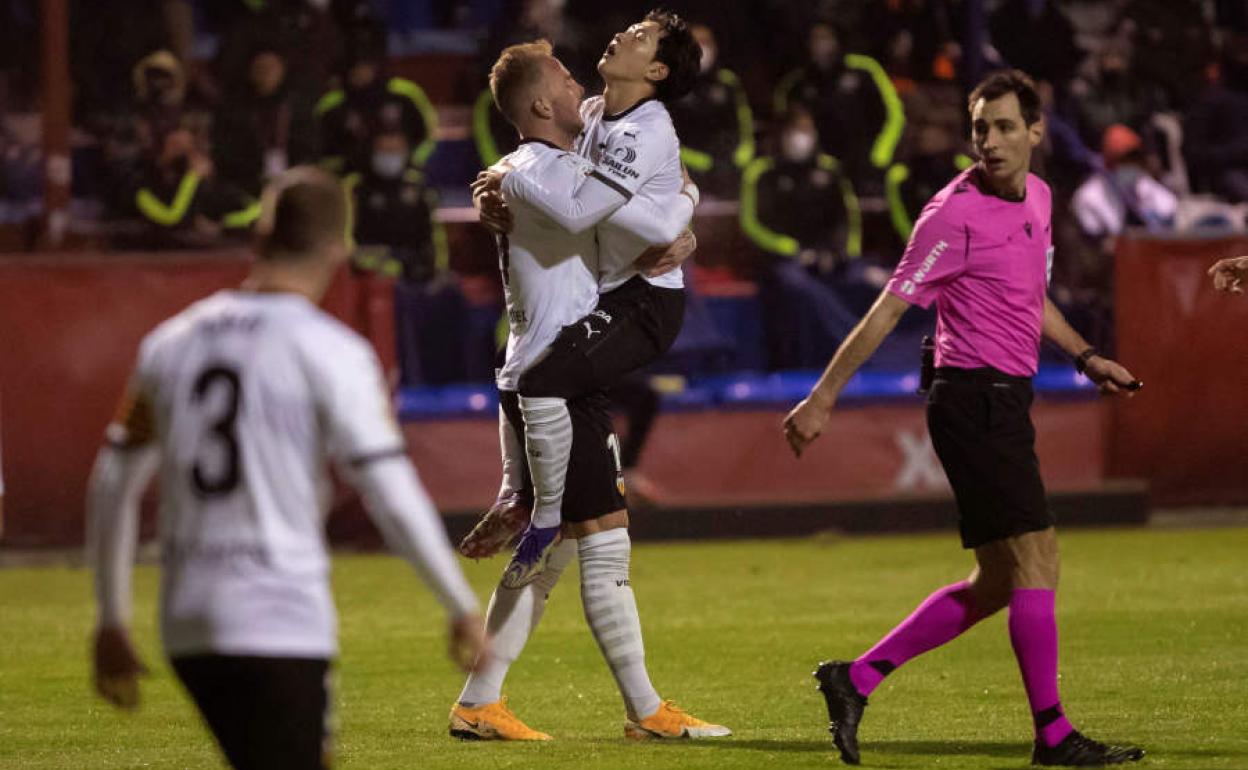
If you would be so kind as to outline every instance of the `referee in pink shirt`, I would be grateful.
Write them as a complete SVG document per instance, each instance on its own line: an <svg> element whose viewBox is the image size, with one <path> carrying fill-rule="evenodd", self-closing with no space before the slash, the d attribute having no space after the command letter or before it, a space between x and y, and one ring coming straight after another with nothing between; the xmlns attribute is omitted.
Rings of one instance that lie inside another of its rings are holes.
<svg viewBox="0 0 1248 770"><path fill-rule="evenodd" d="M1041 102L1032 80L1020 71L994 73L977 86L968 99L978 163L955 178L926 205L892 279L868 313L842 344L811 393L784 419L785 436L796 455L819 436L844 385L877 348L910 305L937 306L935 373L927 404L928 431L956 496L962 545L975 551L976 565L968 579L934 591L915 611L855 661L822 663L815 674L827 702L832 733L845 763L858 764L857 729L870 693L895 669L918 655L949 642L981 620L1008 606L1010 638L1035 722L1034 765L1095 766L1139 760L1142 749L1109 746L1082 736L1065 717L1058 690L1058 641L1054 607L1059 563L1056 536L1034 448L1035 433L1029 415L1041 335L1058 345L1105 394L1125 393L1140 386L1123 366L1099 355L1067 322L1046 294L1052 264L1051 191L1044 181L1029 172L1031 155L1044 136Z"/></svg>

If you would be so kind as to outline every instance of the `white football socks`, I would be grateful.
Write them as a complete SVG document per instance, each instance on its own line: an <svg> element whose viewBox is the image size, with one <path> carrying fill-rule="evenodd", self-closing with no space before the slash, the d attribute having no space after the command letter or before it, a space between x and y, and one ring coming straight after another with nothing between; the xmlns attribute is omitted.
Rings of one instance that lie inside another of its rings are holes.
<svg viewBox="0 0 1248 770"><path fill-rule="evenodd" d="M662 702L650 681L645 666L644 648L638 612L633 591L629 582L630 539L626 529L618 528L592 534L577 540L580 563L582 603L587 621L616 680L630 717L636 719L652 715Z"/></svg>
<svg viewBox="0 0 1248 770"><path fill-rule="evenodd" d="M534 489L533 526L547 528L559 525L562 521L561 508L573 435L572 424L565 399L554 397L528 397L521 395L518 400L524 418L526 451Z"/></svg>
<svg viewBox="0 0 1248 770"><path fill-rule="evenodd" d="M490 601L486 618L487 631L491 638L489 659L481 670L470 674L457 701L464 706L473 707L499 701L502 685L510 666L520 655L528 639L542 617L549 594L576 552L576 540L564 540L553 549L545 568L533 582L520 588L512 589L498 585Z"/></svg>
<svg viewBox="0 0 1248 770"><path fill-rule="evenodd" d="M502 482L497 499L503 499L524 489L524 481L525 450L519 438L517 431L509 422L501 406L499 406L499 428L500 450L502 462Z"/></svg>

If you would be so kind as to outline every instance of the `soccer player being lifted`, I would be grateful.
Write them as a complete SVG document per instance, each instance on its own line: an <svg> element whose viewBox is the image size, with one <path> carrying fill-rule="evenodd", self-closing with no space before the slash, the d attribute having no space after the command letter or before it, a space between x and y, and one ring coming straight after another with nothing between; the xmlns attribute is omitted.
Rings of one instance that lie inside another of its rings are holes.
<svg viewBox="0 0 1248 770"><path fill-rule="evenodd" d="M620 185L588 159L572 151L583 124L579 103L582 91L544 41L507 48L492 69L490 83L496 104L521 135L521 146L504 160L509 171L503 190L511 205L511 232L497 236L510 328L506 359L498 375L501 406L500 432L517 489L525 483L524 456L516 450L523 443L541 448L537 463L556 450L565 453L556 512L561 511L563 539L549 551L549 558L525 580L515 581L514 561L492 596L486 620L493 640L489 659L468 679L451 714L451 735L469 739L544 740L551 737L526 727L501 700L502 682L542 616L548 595L573 557L579 557L584 614L621 691L627 712L626 735L635 738L711 737L730 734L726 728L701 721L660 699L648 677L637 607L629 579L630 543L617 446L602 386L545 400L561 414L559 431L538 440L533 434L547 425L534 420L526 385L532 371L559 354L560 341L574 333L576 342L608 336L607 331L584 320L599 301L599 278L604 269L600 220L650 244L673 238L689 222L694 202L682 193L678 167L675 187L665 197L619 192ZM604 324L618 324L632 309L626 306ZM575 198L575 215L554 201Z"/></svg>
<svg viewBox="0 0 1248 770"><path fill-rule="evenodd" d="M1032 81L1020 71L996 73L977 86L968 98L973 142L980 160L955 178L926 205L894 276L869 312L840 347L811 393L786 416L783 432L797 455L819 436L844 385L877 348L910 305L937 306L935 377L928 396L927 420L932 442L956 496L963 547L974 550L976 565L968 579L936 590L904 621L854 661L821 663L815 674L827 704L833 736L845 762L858 764L857 730L870 694L884 679L910 659L950 641L999 610L1009 608L1008 630L1033 715L1035 738L1032 762L1043 765L1105 765L1141 759L1141 749L1108 746L1081 735L1067 718L1058 691L1058 645L1055 605L1059 561L1056 535L1034 449L1034 430L1029 415L1042 335L1073 357L1075 366L1109 395L1139 388L1125 367L1098 354L1068 323L1046 295L1052 257L1050 189L1029 171L1031 156L1044 134L1040 100Z"/></svg>
<svg viewBox="0 0 1248 770"><path fill-rule="evenodd" d="M567 401L611 386L627 373L654 361L670 347L682 326L684 310L683 275L678 263L693 250L692 234L684 230L697 200L697 190L684 173L679 158L679 142L665 103L683 97L696 79L701 50L685 22L673 14L657 11L612 38L597 66L606 83L603 95L585 100L579 107L583 127L571 149L594 166L582 184L542 185L502 163L482 173L474 187L474 201L482 210L482 221L497 231L507 228L511 216L500 203L524 200L567 231L594 230L598 243L599 300L596 308L563 330L547 353L521 376L518 387L525 426L527 458L534 492L532 519L508 568L508 583L516 586L537 576L560 529L562 497L570 451ZM514 535L516 522L523 526L523 507L512 504L518 486L505 477L499 501L460 548L473 558L489 555ZM610 215L635 198L656 203L669 214L644 231ZM656 266L649 258L663 253L661 247L643 255L648 248L675 240Z"/></svg>
<svg viewBox="0 0 1248 770"><path fill-rule="evenodd" d="M217 292L162 324L144 339L122 411L98 457L88 492L89 540L99 612L94 651L95 687L102 696L122 708L138 705L137 677L143 670L129 639L131 575L138 528L138 502L153 473L160 471L161 636L172 667L195 702L231 766L243 770L319 770L330 765L328 669L337 653L337 622L331 594L324 531L328 483L324 467L327 452L362 494L366 507L393 550L412 563L450 614L451 656L466 669L488 660L475 596L463 578L439 517L408 460L375 355L367 341L315 307L346 256L347 203L339 181L319 169L302 167L287 171L265 190L259 255L242 289Z"/></svg>

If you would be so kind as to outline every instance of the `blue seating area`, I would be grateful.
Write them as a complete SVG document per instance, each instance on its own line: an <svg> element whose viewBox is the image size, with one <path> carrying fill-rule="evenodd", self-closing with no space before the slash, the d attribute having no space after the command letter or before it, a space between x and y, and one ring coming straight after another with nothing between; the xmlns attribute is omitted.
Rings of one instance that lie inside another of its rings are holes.
<svg viewBox="0 0 1248 770"><path fill-rule="evenodd" d="M819 376L819 371L795 370L770 373L743 372L686 379L665 379L663 384L681 383L680 387L666 388L662 394L663 411L694 411L734 409L785 408L795 403L807 394ZM402 421L436 420L495 416L498 402L496 389L488 382L402 389L396 397ZM850 381L842 395L842 403L864 404L885 403L921 403L923 398L916 393L919 378L918 371L888 371L866 370L860 372ZM1090 399L1098 394L1095 386L1067 364L1042 366L1034 381L1036 392L1045 397Z"/></svg>

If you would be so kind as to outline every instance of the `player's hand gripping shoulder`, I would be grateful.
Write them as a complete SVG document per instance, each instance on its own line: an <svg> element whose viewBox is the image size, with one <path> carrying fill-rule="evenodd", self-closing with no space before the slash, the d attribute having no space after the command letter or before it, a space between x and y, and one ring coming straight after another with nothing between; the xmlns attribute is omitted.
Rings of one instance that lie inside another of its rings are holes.
<svg viewBox="0 0 1248 770"><path fill-rule="evenodd" d="M449 645L448 650L451 660L464 672L477 672L483 667L489 656L488 642L482 617L474 613L460 616L451 620L448 637Z"/></svg>
<svg viewBox="0 0 1248 770"><path fill-rule="evenodd" d="M118 708L132 710L138 707L140 700L138 677L148 674L148 670L138 657L130 640L128 630L123 627L101 627L96 630L93 648L93 676L95 690L101 697Z"/></svg>
<svg viewBox="0 0 1248 770"><path fill-rule="evenodd" d="M635 268L649 277L657 277L670 272L678 268L693 254L697 247L697 240L691 229L685 229L677 239L670 244L650 247L639 256L634 263Z"/></svg>
<svg viewBox="0 0 1248 770"><path fill-rule="evenodd" d="M816 390L796 405L784 419L783 426L785 437L795 455L799 458L802 453L822 432L828 421L833 404L829 402Z"/></svg>
<svg viewBox="0 0 1248 770"><path fill-rule="evenodd" d="M479 222L489 230L497 234L506 234L512 230L513 222L512 215L501 193L502 180L513 169L508 163L498 163L480 172L471 186L474 207L478 212Z"/></svg>
<svg viewBox="0 0 1248 770"><path fill-rule="evenodd" d="M1242 282L1248 278L1248 256L1240 256L1220 260L1208 269L1208 274L1212 277L1215 290L1229 293L1242 294L1243 290L1241 286Z"/></svg>

